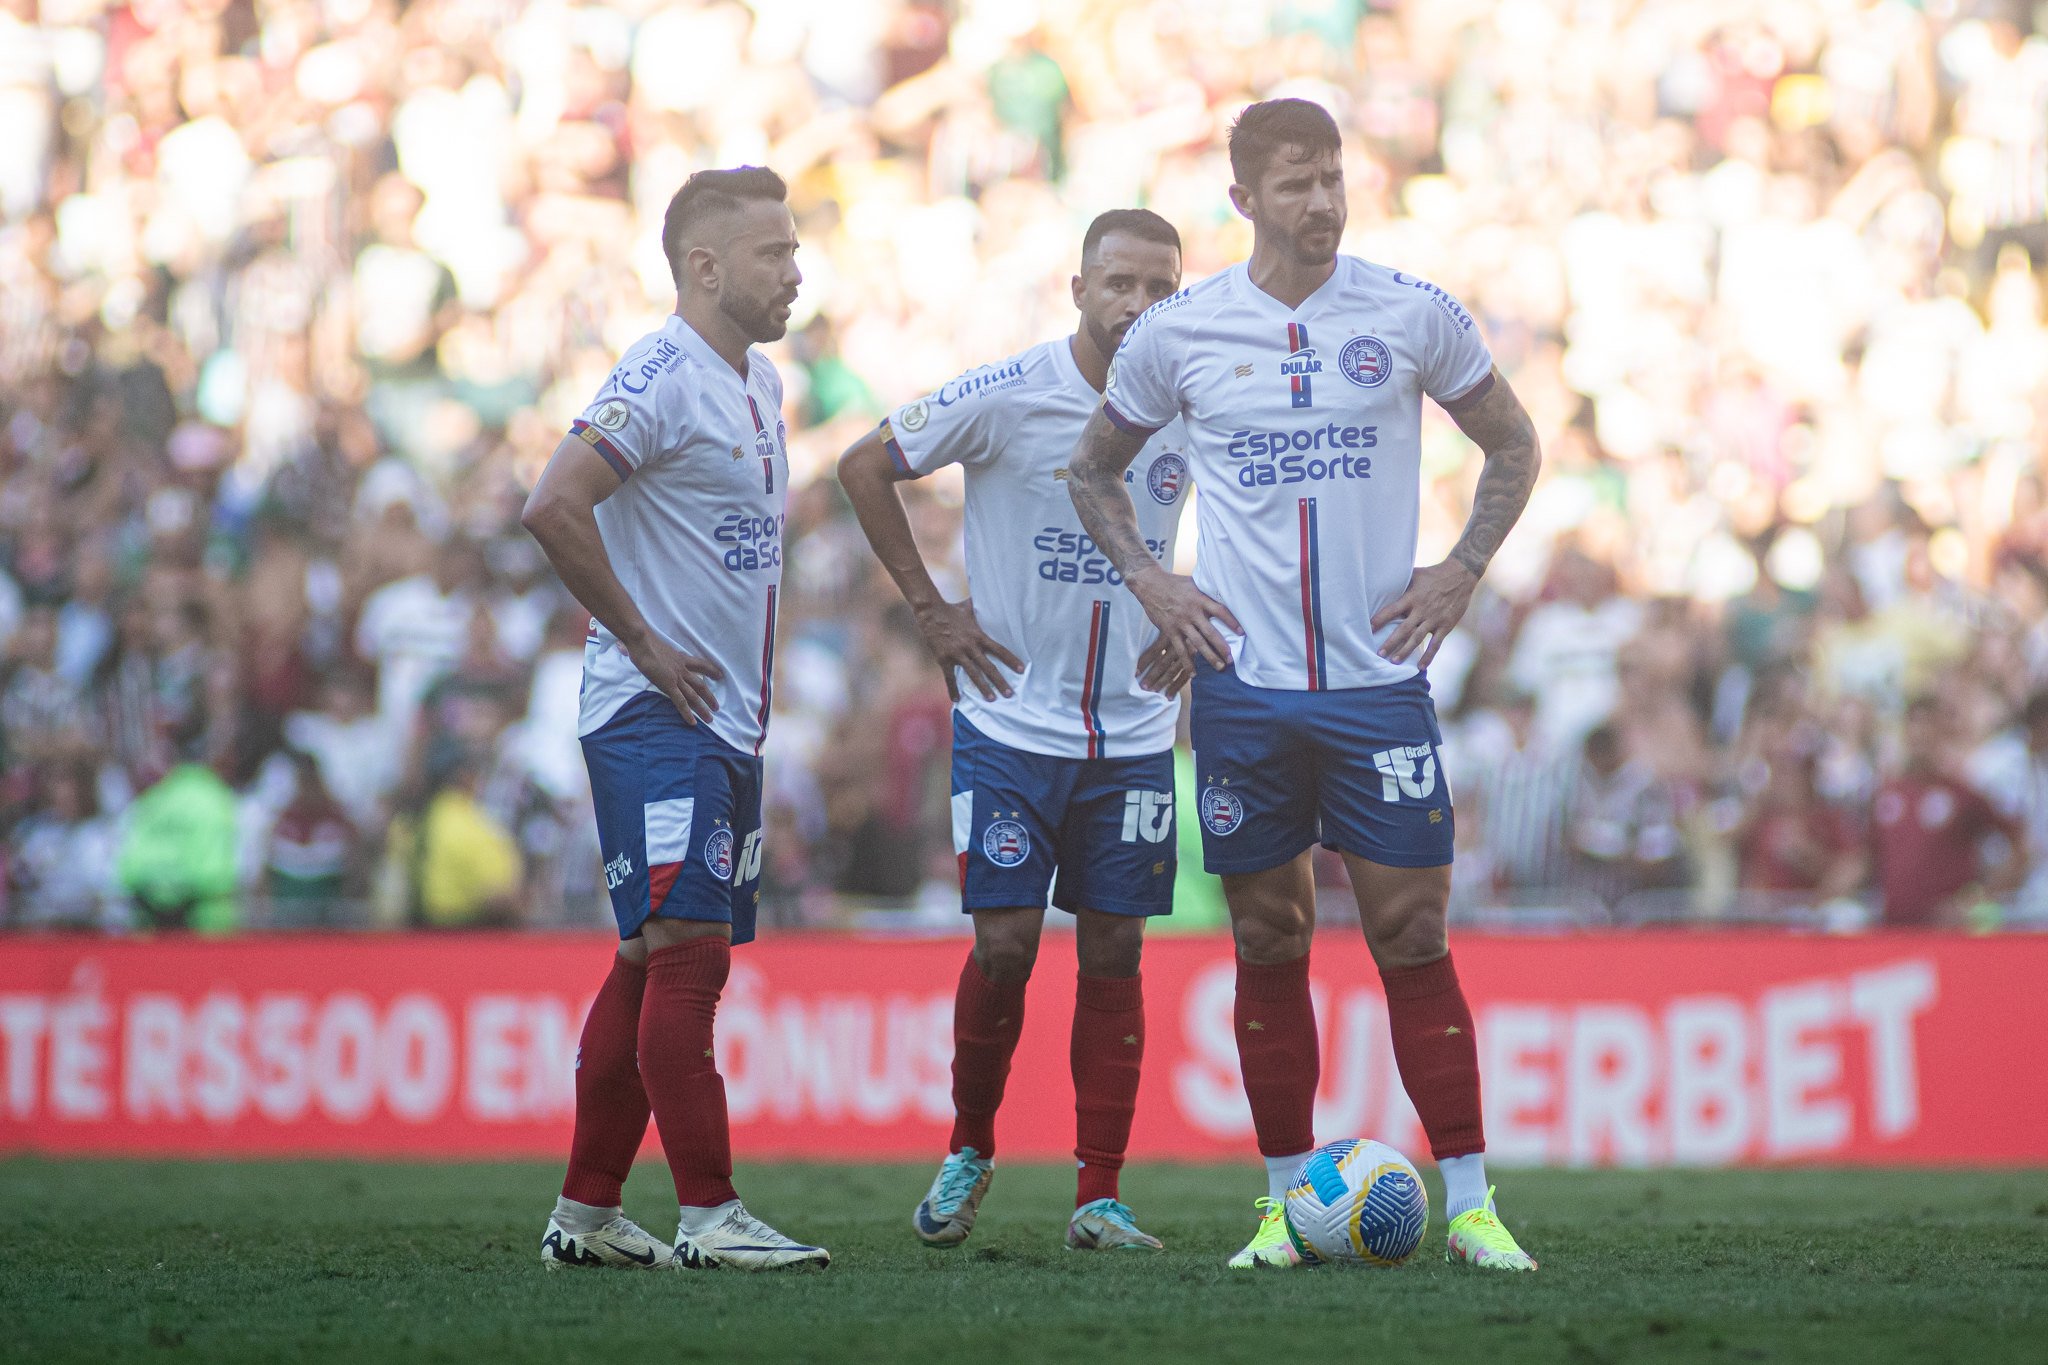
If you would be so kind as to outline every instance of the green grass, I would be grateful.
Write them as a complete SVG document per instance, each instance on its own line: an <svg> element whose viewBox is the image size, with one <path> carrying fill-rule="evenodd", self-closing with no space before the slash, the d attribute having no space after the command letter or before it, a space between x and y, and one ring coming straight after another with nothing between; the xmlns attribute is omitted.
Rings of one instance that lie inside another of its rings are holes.
<svg viewBox="0 0 2048 1365"><path fill-rule="evenodd" d="M1330 1365L1346 1362L1750 1361L1967 1362L2048 1359L2048 1172L1508 1173L1502 1213L1544 1265L1536 1277L1485 1276L1444 1266L1439 1222L1415 1262L1399 1270L1231 1274L1221 1262L1250 1233L1254 1170L1144 1167L1127 1174L1125 1196L1170 1249L1158 1257L1073 1255L1060 1246L1072 1172L1052 1167L1002 1167L970 1245L953 1253L923 1250L906 1227L930 1170L898 1166L762 1166L741 1171L740 1186L769 1221L830 1246L836 1265L820 1275L544 1273L536 1245L560 1173L553 1166L78 1162L0 1160L0 1203L12 1225L0 1249L0 1359L206 1361L410 1359L489 1362L784 1361L1150 1361ZM674 1227L662 1170L643 1166L628 1189L628 1210L661 1233Z"/></svg>

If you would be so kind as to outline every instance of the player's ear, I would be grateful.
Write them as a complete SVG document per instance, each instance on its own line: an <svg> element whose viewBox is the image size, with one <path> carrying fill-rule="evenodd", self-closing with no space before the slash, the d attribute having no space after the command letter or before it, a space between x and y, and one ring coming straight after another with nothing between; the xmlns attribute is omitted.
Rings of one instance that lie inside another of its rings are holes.
<svg viewBox="0 0 2048 1365"><path fill-rule="evenodd" d="M1240 215L1249 220L1254 218L1251 207L1252 190L1242 185L1233 183L1229 188L1228 195L1233 206Z"/></svg>
<svg viewBox="0 0 2048 1365"><path fill-rule="evenodd" d="M1083 276L1079 272L1070 278L1070 289L1072 300L1077 308L1081 307L1084 291L1084 283Z"/></svg>
<svg viewBox="0 0 2048 1365"><path fill-rule="evenodd" d="M720 271L717 252L706 244L688 248L684 258L684 274L687 279L706 292L715 292L719 281Z"/></svg>

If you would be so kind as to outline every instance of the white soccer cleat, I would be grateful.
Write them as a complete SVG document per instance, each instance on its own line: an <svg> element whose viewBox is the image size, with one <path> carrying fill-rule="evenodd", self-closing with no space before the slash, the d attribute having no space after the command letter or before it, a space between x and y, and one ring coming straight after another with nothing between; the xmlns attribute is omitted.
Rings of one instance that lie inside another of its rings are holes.
<svg viewBox="0 0 2048 1365"><path fill-rule="evenodd" d="M1115 1199L1101 1198L1077 1208L1071 1218L1066 1235L1066 1246L1073 1250L1158 1250L1162 1248L1160 1240L1146 1233L1136 1225L1134 1215L1130 1209Z"/></svg>
<svg viewBox="0 0 2048 1365"><path fill-rule="evenodd" d="M555 1270L565 1267L610 1267L665 1270L677 1268L674 1249L623 1216L615 1217L591 1233L570 1233L551 1217L541 1245L541 1256L546 1269Z"/></svg>
<svg viewBox="0 0 2048 1365"><path fill-rule="evenodd" d="M961 1151L948 1155L927 1194L913 1213L913 1229L922 1242L936 1248L952 1248L964 1242L977 1218L979 1205L992 1180L992 1161L981 1158L974 1147L964 1147Z"/></svg>
<svg viewBox="0 0 2048 1365"><path fill-rule="evenodd" d="M673 1251L678 1265L685 1269L731 1268L751 1271L798 1268L824 1268L830 1265L830 1254L825 1249L793 1241L754 1217L736 1200L725 1217L710 1229L692 1235L679 1230Z"/></svg>

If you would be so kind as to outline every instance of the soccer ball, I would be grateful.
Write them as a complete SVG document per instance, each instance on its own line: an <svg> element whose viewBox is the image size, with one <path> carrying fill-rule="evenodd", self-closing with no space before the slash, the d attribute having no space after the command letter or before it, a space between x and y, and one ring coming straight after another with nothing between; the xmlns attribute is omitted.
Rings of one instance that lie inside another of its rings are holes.
<svg viewBox="0 0 2048 1365"><path fill-rule="evenodd" d="M1296 1246L1307 1261L1394 1267L1415 1253L1424 1236L1428 1213L1427 1193L1416 1170L1399 1151L1371 1140L1347 1139L1326 1144L1309 1155L1294 1175L1284 1203L1285 1220Z"/></svg>

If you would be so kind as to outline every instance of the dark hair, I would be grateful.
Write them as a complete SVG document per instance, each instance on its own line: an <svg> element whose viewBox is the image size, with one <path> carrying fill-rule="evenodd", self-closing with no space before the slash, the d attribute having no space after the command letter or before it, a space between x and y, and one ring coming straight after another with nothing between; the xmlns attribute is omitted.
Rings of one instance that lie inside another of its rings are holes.
<svg viewBox="0 0 2048 1365"><path fill-rule="evenodd" d="M1116 209L1099 214L1089 225L1082 242L1082 262L1084 267L1095 255L1101 241L1111 234L1124 234L1146 241L1169 246L1179 253L1182 249L1181 239L1173 225L1157 213L1144 209Z"/></svg>
<svg viewBox="0 0 2048 1365"><path fill-rule="evenodd" d="M1279 150L1293 145L1311 153L1341 150L1341 137L1333 117L1321 106L1307 100L1288 98L1253 103L1241 111L1229 130L1228 145L1233 178L1237 184L1255 188L1259 176Z"/></svg>
<svg viewBox="0 0 2048 1365"><path fill-rule="evenodd" d="M665 213L662 235L663 252L680 284L680 255L685 234L707 218L737 210L746 201L786 202L788 186L776 172L765 167L743 166L737 168L705 170L692 174L672 198Z"/></svg>

